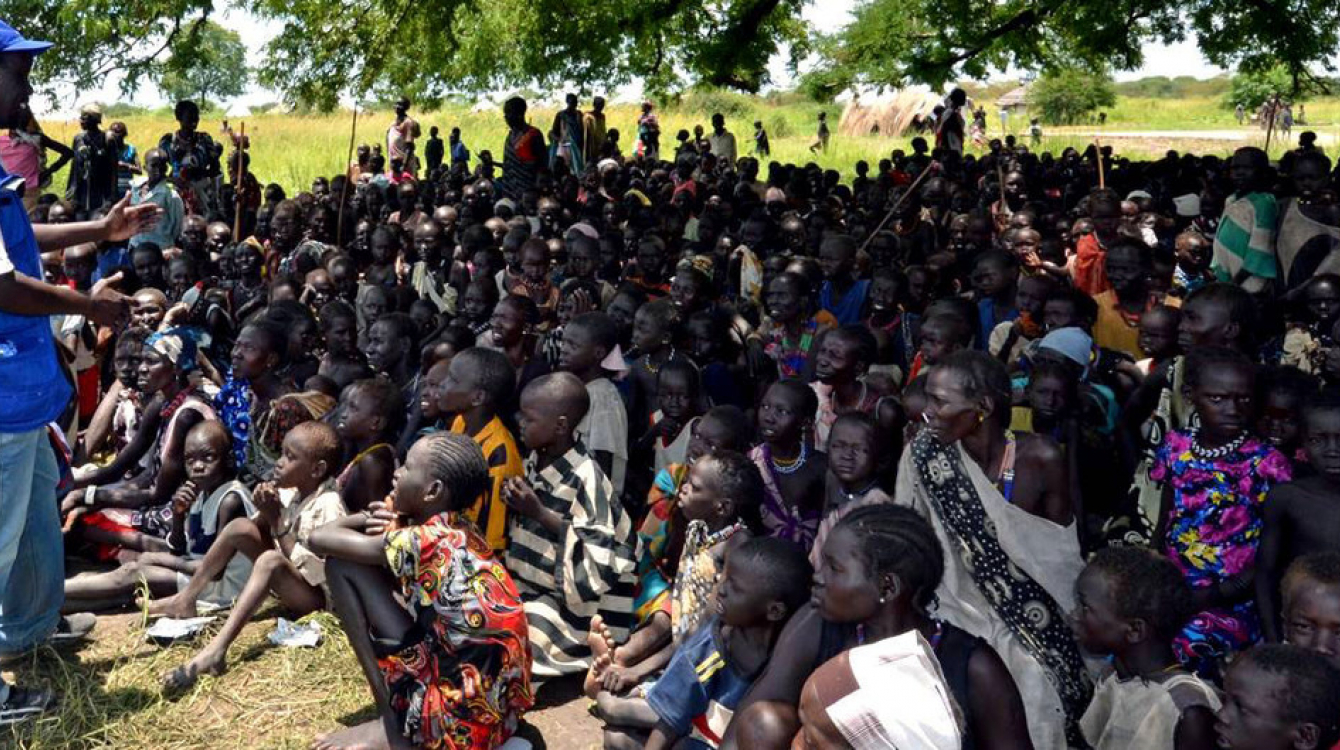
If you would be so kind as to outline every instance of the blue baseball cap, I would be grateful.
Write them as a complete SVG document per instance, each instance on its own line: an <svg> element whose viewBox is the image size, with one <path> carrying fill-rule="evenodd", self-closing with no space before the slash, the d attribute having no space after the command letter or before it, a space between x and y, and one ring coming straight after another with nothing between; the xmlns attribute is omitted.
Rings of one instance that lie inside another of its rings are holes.
<svg viewBox="0 0 1340 750"><path fill-rule="evenodd" d="M0 53L19 52L27 52L35 54L39 54L53 46L50 42L31 40L26 39L14 28L4 21L0 19Z"/></svg>

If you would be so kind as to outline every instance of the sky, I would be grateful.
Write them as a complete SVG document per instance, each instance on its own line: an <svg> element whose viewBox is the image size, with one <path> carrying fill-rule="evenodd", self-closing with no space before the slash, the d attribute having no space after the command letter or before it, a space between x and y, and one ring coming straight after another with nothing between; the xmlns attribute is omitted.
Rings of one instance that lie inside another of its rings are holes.
<svg viewBox="0 0 1340 750"><path fill-rule="evenodd" d="M1170 71L1203 79L1213 77L1226 71L1209 63L1200 53L1193 39L1172 45L1146 44L1144 64L1138 70L1115 72L1114 77L1120 82L1149 76L1167 75ZM60 91L54 103L42 97L35 97L32 105L39 117L50 119L75 119L80 106L90 102L109 103L120 101L119 78L114 75L98 90L76 92ZM260 65L263 46L278 33L278 25L268 23L241 9L230 7L215 15L215 20L227 28L237 30L248 48L248 63L253 66ZM819 32L834 32L849 20L855 0L819 0L805 7L803 15ZM229 113L244 113L249 107L279 100L280 96L253 83L244 95L228 102ZM166 101L154 85L146 83L129 99L133 103L145 106L160 106ZM769 68L775 87L787 87L793 82L781 55L770 63ZM633 99L640 96L640 85L620 90L621 98Z"/></svg>

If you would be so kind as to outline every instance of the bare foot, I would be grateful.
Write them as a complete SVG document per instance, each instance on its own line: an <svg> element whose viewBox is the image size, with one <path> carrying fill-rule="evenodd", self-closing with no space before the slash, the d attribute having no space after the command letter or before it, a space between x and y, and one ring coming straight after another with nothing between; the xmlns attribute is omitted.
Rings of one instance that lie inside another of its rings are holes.
<svg viewBox="0 0 1340 750"><path fill-rule="evenodd" d="M392 746L388 739L383 722L379 719L373 719L365 723L316 737L311 746L313 750L388 750Z"/></svg>
<svg viewBox="0 0 1340 750"><path fill-rule="evenodd" d="M595 698L602 689L602 682L605 670L612 664L608 651L596 657L588 671L583 683L583 693L589 698Z"/></svg>
<svg viewBox="0 0 1340 750"><path fill-rule="evenodd" d="M198 613L195 601L183 598L180 593L170 597L150 600L146 602L137 597L136 605L147 608L147 613L149 617L165 616L180 619L196 617Z"/></svg>
<svg viewBox="0 0 1340 750"><path fill-rule="evenodd" d="M223 655L206 650L202 652L186 664L163 675L162 679L164 690L169 691L183 691L192 687L201 675L220 676L227 670Z"/></svg>

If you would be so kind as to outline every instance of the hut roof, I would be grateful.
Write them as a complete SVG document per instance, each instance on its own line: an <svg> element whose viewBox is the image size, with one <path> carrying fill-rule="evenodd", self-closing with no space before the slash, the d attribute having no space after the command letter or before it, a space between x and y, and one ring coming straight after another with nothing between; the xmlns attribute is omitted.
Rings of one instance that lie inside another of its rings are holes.
<svg viewBox="0 0 1340 750"><path fill-rule="evenodd" d="M996 104L998 108L1006 108L1024 106L1026 105L1028 96L1028 87L1022 85L1007 92L997 99Z"/></svg>

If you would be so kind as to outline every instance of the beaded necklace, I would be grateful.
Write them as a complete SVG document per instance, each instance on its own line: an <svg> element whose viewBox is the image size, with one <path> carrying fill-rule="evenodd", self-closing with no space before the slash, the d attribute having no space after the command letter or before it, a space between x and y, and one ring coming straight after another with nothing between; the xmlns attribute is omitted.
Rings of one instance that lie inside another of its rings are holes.
<svg viewBox="0 0 1340 750"><path fill-rule="evenodd" d="M1206 448L1200 445L1198 440L1199 430L1191 432L1190 436L1192 441L1191 450L1196 457L1207 460L1215 460L1227 457L1238 451L1249 437L1245 431L1241 433L1232 441L1217 448Z"/></svg>
<svg viewBox="0 0 1340 750"><path fill-rule="evenodd" d="M641 361L642 367L648 372L653 375L658 374L661 368L665 364L653 366L650 353L642 355ZM671 345L670 353L663 362L669 362L676 356L676 349Z"/></svg>
<svg viewBox="0 0 1340 750"><path fill-rule="evenodd" d="M800 470L806 463L808 456L808 448L805 442L802 441L800 445L800 451L797 457L788 461L775 459L770 448L767 449L767 455L769 466L775 473L785 475L793 474Z"/></svg>

